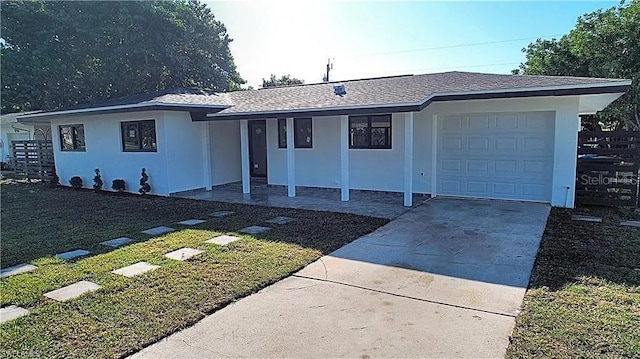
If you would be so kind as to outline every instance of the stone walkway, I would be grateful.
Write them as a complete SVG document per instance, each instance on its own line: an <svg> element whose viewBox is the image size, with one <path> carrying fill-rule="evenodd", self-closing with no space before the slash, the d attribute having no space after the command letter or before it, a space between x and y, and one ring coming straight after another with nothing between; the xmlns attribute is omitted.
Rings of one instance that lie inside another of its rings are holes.
<svg viewBox="0 0 640 359"><path fill-rule="evenodd" d="M101 286L95 283L83 280L46 293L43 296L53 300L64 302L74 299L91 292L99 290ZM160 265L154 265L144 261L136 263L111 271L111 273L129 278L159 269ZM10 305L0 309L0 323L16 319L29 314L29 310L14 305ZM184 247L163 255L163 257L174 260L185 261L205 252L194 248ZM32 271L38 268L33 265L25 263L6 268L1 270L2 278ZM228 235L220 235L205 241L205 243L223 246L241 239L237 237ZM134 241L133 239L126 237L121 237L99 243L114 249ZM68 260L88 255L89 251L79 249L57 254L57 258ZM150 235L161 235L175 231L174 227L158 226L141 232ZM272 228L255 225L244 228L240 232L251 234L264 233ZM265 222L284 225L295 220L295 218L279 216ZM191 226L205 223L207 220L195 219L189 219L177 223L186 226ZM225 217L235 214L230 211L218 211L210 215L214 217Z"/></svg>

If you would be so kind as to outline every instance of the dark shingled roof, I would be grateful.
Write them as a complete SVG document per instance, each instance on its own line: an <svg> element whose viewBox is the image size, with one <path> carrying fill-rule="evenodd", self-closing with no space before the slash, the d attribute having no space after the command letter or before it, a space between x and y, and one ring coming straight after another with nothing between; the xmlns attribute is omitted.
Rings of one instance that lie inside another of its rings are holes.
<svg viewBox="0 0 640 359"><path fill-rule="evenodd" d="M333 89L334 83L327 83L274 88L229 93L233 106L219 112L213 117L246 113L255 113L309 109L317 110L321 109L345 107L362 107L386 105L394 105L398 106L423 102L433 95L474 92L488 92L517 89L530 89L560 86L572 86L614 83L625 80L614 79L571 77L506 75L460 72L441 73L346 81L341 82L346 88L347 95L341 96L334 95Z"/></svg>
<svg viewBox="0 0 640 359"><path fill-rule="evenodd" d="M176 88L165 90L147 94L136 95L123 97L102 101L74 106L56 111L63 111L116 106L155 104L174 105L181 105L197 107L201 106L212 107L226 107L231 105L227 97L227 93L216 93L198 89Z"/></svg>
<svg viewBox="0 0 640 359"><path fill-rule="evenodd" d="M26 116L26 119L41 117L68 115L70 111L78 113L116 112L160 109L189 111L202 114L193 120L218 119L234 119L289 115L328 115L360 113L419 111L433 101L506 97L547 96L625 92L631 84L629 80L617 79L553 76L508 75L463 72L447 72L433 74L411 75L345 81L339 82L346 87L346 96L334 95L333 87L338 83L325 83L280 87L224 93L216 93L200 90L178 88L151 94L133 96L56 111ZM124 108L116 110L103 108L115 106ZM210 112L209 118L203 115Z"/></svg>

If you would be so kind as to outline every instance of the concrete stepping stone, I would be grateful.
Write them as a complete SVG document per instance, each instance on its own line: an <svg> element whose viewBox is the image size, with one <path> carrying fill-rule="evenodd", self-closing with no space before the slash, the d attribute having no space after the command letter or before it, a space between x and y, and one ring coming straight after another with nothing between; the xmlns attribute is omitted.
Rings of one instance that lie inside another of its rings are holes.
<svg viewBox="0 0 640 359"><path fill-rule="evenodd" d="M126 237L122 237L118 238L102 242L99 244L111 247L116 248L129 243L133 241L133 239Z"/></svg>
<svg viewBox="0 0 640 359"><path fill-rule="evenodd" d="M625 226L640 227L640 221L624 220L622 221L620 221L620 225Z"/></svg>
<svg viewBox="0 0 640 359"><path fill-rule="evenodd" d="M278 216L276 217L266 221L267 223L271 223L281 225L287 224L295 220L294 219L294 218L283 216Z"/></svg>
<svg viewBox="0 0 640 359"><path fill-rule="evenodd" d="M28 272L35 270L37 267L33 265L27 263L23 263L21 264L20 264L5 268L0 270L0 278L3 278Z"/></svg>
<svg viewBox="0 0 640 359"><path fill-rule="evenodd" d="M112 271L112 273L124 276L130 278L135 276L141 274L160 268L160 266L151 264L143 261Z"/></svg>
<svg viewBox="0 0 640 359"><path fill-rule="evenodd" d="M224 217L229 216L235 213L236 212L230 211L217 211L209 214L211 215L209 216L218 217Z"/></svg>
<svg viewBox="0 0 640 359"><path fill-rule="evenodd" d="M62 259L67 260L79 257L84 256L90 253L90 252L86 250L78 249L79 250L75 250L67 252L56 254L56 257Z"/></svg>
<svg viewBox="0 0 640 359"><path fill-rule="evenodd" d="M159 235L175 231L175 229L170 227L163 226L159 226L153 228L142 231L142 233L150 235Z"/></svg>
<svg viewBox="0 0 640 359"><path fill-rule="evenodd" d="M242 229L238 232L250 234L258 234L263 233L272 229L270 227L256 226L250 226Z"/></svg>
<svg viewBox="0 0 640 359"><path fill-rule="evenodd" d="M206 222L205 220L195 219L188 219L190 220L186 220L179 222L178 223L178 224L191 226L199 224Z"/></svg>
<svg viewBox="0 0 640 359"><path fill-rule="evenodd" d="M64 302L81 296L86 293L90 292L95 291L101 288L98 284L88 281L81 281L76 283L75 283L56 290L45 293L44 295L49 298L58 301Z"/></svg>
<svg viewBox="0 0 640 359"><path fill-rule="evenodd" d="M241 239L241 238L233 236L227 235L221 235L216 237L215 237L205 241L206 243L215 244L223 246L233 242Z"/></svg>
<svg viewBox="0 0 640 359"><path fill-rule="evenodd" d="M185 247L175 251L164 254L164 257L171 259L176 260L184 261L203 252L204 251L196 249Z"/></svg>
<svg viewBox="0 0 640 359"><path fill-rule="evenodd" d="M0 323L7 322L29 314L29 310L13 305L7 306L9 307L0 308Z"/></svg>
<svg viewBox="0 0 640 359"><path fill-rule="evenodd" d="M602 222L602 218L600 217L591 216L583 215L573 215L572 218L572 220L584 221L591 222Z"/></svg>

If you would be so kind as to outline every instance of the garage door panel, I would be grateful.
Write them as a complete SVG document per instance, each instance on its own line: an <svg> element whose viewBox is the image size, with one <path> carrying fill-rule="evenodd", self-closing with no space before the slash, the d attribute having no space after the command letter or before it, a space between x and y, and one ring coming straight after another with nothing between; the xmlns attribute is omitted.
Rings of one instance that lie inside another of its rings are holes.
<svg viewBox="0 0 640 359"><path fill-rule="evenodd" d="M473 131L485 131L489 129L490 129L490 121L489 116L484 115L486 116L470 116L468 120L469 124L468 128Z"/></svg>
<svg viewBox="0 0 640 359"><path fill-rule="evenodd" d="M500 115L496 116L496 120L495 125L496 129L500 130L501 129L517 129L519 126L519 119L518 115L513 115L509 114L511 115Z"/></svg>
<svg viewBox="0 0 640 359"><path fill-rule="evenodd" d="M480 195L485 195L487 192L489 184L487 181L475 181L469 180L466 184L466 190L468 193Z"/></svg>
<svg viewBox="0 0 640 359"><path fill-rule="evenodd" d="M551 112L531 113L481 114L456 115L440 116L438 125L437 188L439 194L495 198L550 201L551 191L553 148L553 127L555 114Z"/></svg>
<svg viewBox="0 0 640 359"><path fill-rule="evenodd" d="M493 182L492 185L493 190L492 193L497 197L514 197L517 193L516 191L517 183L513 182Z"/></svg>
<svg viewBox="0 0 640 359"><path fill-rule="evenodd" d="M495 160L494 163L494 170L496 175L515 175L517 172L518 165L518 161L516 160Z"/></svg>

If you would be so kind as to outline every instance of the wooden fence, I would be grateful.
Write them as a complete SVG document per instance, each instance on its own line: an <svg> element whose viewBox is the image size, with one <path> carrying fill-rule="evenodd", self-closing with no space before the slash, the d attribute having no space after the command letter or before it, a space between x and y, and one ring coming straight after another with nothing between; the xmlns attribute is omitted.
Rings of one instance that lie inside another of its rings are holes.
<svg viewBox="0 0 640 359"><path fill-rule="evenodd" d="M578 138L578 158L576 182L576 204L591 204L617 206L626 206L637 207L639 195L640 165L640 131L580 131Z"/></svg>
<svg viewBox="0 0 640 359"><path fill-rule="evenodd" d="M11 166L18 175L24 176L28 179L37 179L48 180L53 172L55 164L54 159L53 145L51 141L41 140L22 140L18 141L12 141L11 145L12 153L12 157L10 163Z"/></svg>

